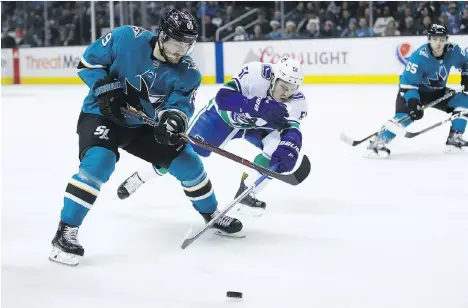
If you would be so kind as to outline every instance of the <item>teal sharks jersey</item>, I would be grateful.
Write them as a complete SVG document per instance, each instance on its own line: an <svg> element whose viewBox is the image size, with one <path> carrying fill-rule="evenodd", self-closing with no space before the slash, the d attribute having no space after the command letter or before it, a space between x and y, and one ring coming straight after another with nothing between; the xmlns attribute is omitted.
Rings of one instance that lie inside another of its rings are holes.
<svg viewBox="0 0 468 308"><path fill-rule="evenodd" d="M433 56L430 49L429 44L425 44L412 53L403 72L400 76L400 89L404 95L406 102L411 98L420 99L418 91L425 92L429 92L439 90L445 88L447 83L451 68L453 67L459 70L464 74L468 74L468 58L464 50L457 45L452 43L447 43L444 54L440 57Z"/></svg>
<svg viewBox="0 0 468 308"><path fill-rule="evenodd" d="M189 56L185 56L178 64L170 64L156 59L152 54L157 41L157 36L142 28L134 26L123 26L115 29L97 40L88 47L81 58L78 75L88 86L90 90L83 103L82 111L86 113L101 114L93 89L96 82L109 74L119 80L129 100L138 100L147 116L156 119L159 111L170 109L176 109L183 112L189 120L192 116L195 108L194 103L196 92L201 82L201 75L195 63ZM142 121L126 118L118 124L129 127L142 124Z"/></svg>

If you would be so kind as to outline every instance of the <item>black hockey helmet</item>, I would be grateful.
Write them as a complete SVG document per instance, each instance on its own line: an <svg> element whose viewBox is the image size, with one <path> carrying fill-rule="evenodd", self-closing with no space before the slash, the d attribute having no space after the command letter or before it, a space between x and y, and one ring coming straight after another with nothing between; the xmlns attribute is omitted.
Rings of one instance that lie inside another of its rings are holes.
<svg viewBox="0 0 468 308"><path fill-rule="evenodd" d="M162 55L168 62L174 63L174 61L170 61L171 54L188 54L193 48L196 42L198 35L198 28L195 20L191 14L185 11L180 11L176 9L172 9L166 13L161 20L158 37L159 43L159 48ZM172 42L172 45L166 44Z"/></svg>
<svg viewBox="0 0 468 308"><path fill-rule="evenodd" d="M446 27L443 25L435 24L431 24L428 29L428 38L432 37L433 36L442 36L447 38L448 36L448 32L447 27Z"/></svg>

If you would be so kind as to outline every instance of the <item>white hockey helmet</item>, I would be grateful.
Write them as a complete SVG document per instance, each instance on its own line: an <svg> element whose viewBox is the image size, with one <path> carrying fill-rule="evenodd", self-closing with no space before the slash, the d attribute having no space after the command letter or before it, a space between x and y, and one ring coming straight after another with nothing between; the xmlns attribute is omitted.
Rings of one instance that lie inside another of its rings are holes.
<svg viewBox="0 0 468 308"><path fill-rule="evenodd" d="M273 76L270 88L270 94L274 99L278 101L282 101L287 100L290 96L296 92L303 81L303 72L301 63L297 60L292 58L282 57L277 63L273 65Z"/></svg>

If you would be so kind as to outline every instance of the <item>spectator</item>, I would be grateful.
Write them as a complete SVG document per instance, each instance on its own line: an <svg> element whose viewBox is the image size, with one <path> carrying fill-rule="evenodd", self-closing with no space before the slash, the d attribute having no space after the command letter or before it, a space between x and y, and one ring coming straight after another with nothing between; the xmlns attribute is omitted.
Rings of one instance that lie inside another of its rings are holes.
<svg viewBox="0 0 468 308"><path fill-rule="evenodd" d="M319 37L320 32L319 34L318 24L313 20L309 20L308 24L306 26L306 30L304 34L303 35L304 38L315 38Z"/></svg>
<svg viewBox="0 0 468 308"><path fill-rule="evenodd" d="M285 26L285 32L283 38L286 39L293 39L298 38L298 36L296 32L297 28L295 23L292 21L288 21Z"/></svg>
<svg viewBox="0 0 468 308"><path fill-rule="evenodd" d="M236 41L244 41L248 40L248 37L245 30L242 26L237 26L235 30L236 35L234 36L233 40Z"/></svg>
<svg viewBox="0 0 468 308"><path fill-rule="evenodd" d="M405 18L405 30L404 30L400 33L404 36L409 36L416 35L418 31L414 24L414 19L410 16Z"/></svg>
<svg viewBox="0 0 468 308"><path fill-rule="evenodd" d="M432 23L432 21L430 17L429 16L425 16L423 19L423 23L420 28L418 32L418 35L428 35L428 31L429 27Z"/></svg>
<svg viewBox="0 0 468 308"><path fill-rule="evenodd" d="M394 20L390 20L388 23L386 28L382 34L382 36L386 37L391 36L400 36L400 30L399 32L396 28L396 24Z"/></svg>
<svg viewBox="0 0 468 308"><path fill-rule="evenodd" d="M212 23L218 28L222 26L223 25L222 12L223 11L218 11L217 10L216 15L217 16L212 19Z"/></svg>
<svg viewBox="0 0 468 308"><path fill-rule="evenodd" d="M267 33L268 32L270 28L269 23L266 19L266 16L264 12L262 12L258 15L258 19L256 20L256 24L260 26L262 31L260 32L265 33Z"/></svg>
<svg viewBox="0 0 468 308"><path fill-rule="evenodd" d="M217 1L211 1L205 2L207 1L202 1L198 10L197 15L198 18L201 18L204 12L205 17L207 15L208 15L212 18L216 16L216 13L218 9L218 5Z"/></svg>
<svg viewBox="0 0 468 308"><path fill-rule="evenodd" d="M449 4L449 9L447 13L446 12L448 19L448 30L449 34L458 34L460 31L461 21L461 17L457 7L457 5L454 1Z"/></svg>
<svg viewBox="0 0 468 308"><path fill-rule="evenodd" d="M207 15L204 16L205 32L205 37L201 37L202 41L212 41L214 40L217 28L212 22L211 16Z"/></svg>
<svg viewBox="0 0 468 308"><path fill-rule="evenodd" d="M1 46L1 48L16 48L17 46L15 39L8 34L7 28L3 28L5 29L2 29Z"/></svg>
<svg viewBox="0 0 468 308"><path fill-rule="evenodd" d="M360 37L369 37L373 36L373 32L371 28L367 26L367 20L364 18L360 18L359 23L359 27L357 30L357 36Z"/></svg>
<svg viewBox="0 0 468 308"><path fill-rule="evenodd" d="M262 28L260 24L257 24L254 26L253 33L250 38L252 40L267 40L268 37L262 32Z"/></svg>
<svg viewBox="0 0 468 308"><path fill-rule="evenodd" d="M280 22L276 21L277 20L274 20L270 21L270 26L272 29L272 31L268 34L268 38L271 39L281 39L283 38L283 34L280 27L281 27Z"/></svg>
<svg viewBox="0 0 468 308"><path fill-rule="evenodd" d="M287 21L291 21L295 23L295 24L299 24L300 22L306 18L305 7L304 3L303 2L299 2L294 10L287 14L286 14L285 18Z"/></svg>
<svg viewBox="0 0 468 308"><path fill-rule="evenodd" d="M345 9L343 9L342 12L341 17L337 26L337 30L340 31L342 31L348 27L349 23L352 18L350 13L349 10Z"/></svg>
<svg viewBox="0 0 468 308"><path fill-rule="evenodd" d="M443 13L442 13L439 18L439 21L440 23L448 28L448 18L447 14Z"/></svg>
<svg viewBox="0 0 468 308"><path fill-rule="evenodd" d="M404 10L404 14L399 20L400 30L407 30L406 27L406 21L408 17L411 17L413 19L413 23L414 23L414 19L412 17L412 11L410 7L408 7L408 4L407 4Z"/></svg>
<svg viewBox="0 0 468 308"><path fill-rule="evenodd" d="M365 12L367 7L368 9L368 2L366 1L359 1L359 6L356 12L356 16L359 18L361 18L365 17Z"/></svg>
<svg viewBox="0 0 468 308"><path fill-rule="evenodd" d="M280 22L281 20L281 12L277 10L277 12L276 10L273 14L273 16L272 20L274 20ZM271 24L270 25L271 27Z"/></svg>
<svg viewBox="0 0 468 308"><path fill-rule="evenodd" d="M460 33L467 34L468 34L468 8L465 8L463 11L463 16L461 18Z"/></svg>
<svg viewBox="0 0 468 308"><path fill-rule="evenodd" d="M349 22L348 27L342 32L341 37L351 38L352 37L358 37L357 32L357 22L355 18L351 18Z"/></svg>
<svg viewBox="0 0 468 308"><path fill-rule="evenodd" d="M374 32L376 35L380 35L385 31L388 29L388 25L390 21L394 21L394 19L390 14L390 8L387 6L385 6L383 12L383 16L377 18L377 19L374 25ZM396 26L395 24L394 22L394 26Z"/></svg>
<svg viewBox="0 0 468 308"><path fill-rule="evenodd" d="M335 31L333 22L329 20L327 20L324 25L323 29L320 33L320 37L323 38L331 38L335 36Z"/></svg>

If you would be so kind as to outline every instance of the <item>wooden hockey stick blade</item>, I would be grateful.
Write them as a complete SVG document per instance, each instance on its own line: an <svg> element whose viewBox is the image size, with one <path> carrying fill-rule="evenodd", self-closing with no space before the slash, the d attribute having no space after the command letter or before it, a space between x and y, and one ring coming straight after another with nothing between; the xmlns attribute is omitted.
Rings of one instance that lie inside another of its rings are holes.
<svg viewBox="0 0 468 308"><path fill-rule="evenodd" d="M405 134L405 138L413 138L420 135L425 133L448 122L451 121L452 121L460 117L465 117L463 116L468 115L468 111L463 111L465 112L461 112L454 114L451 116L445 119L426 128L417 132L406 132Z"/></svg>
<svg viewBox="0 0 468 308"><path fill-rule="evenodd" d="M291 185L298 185L306 179L310 172L310 162L307 156L304 155L300 166L292 174L281 174L260 166L252 162L234 154L211 144L199 138L190 136L186 134L182 134L183 139L198 146L220 155L231 160L244 165L261 173L266 174L271 177ZM143 113L125 108L121 108L122 113L127 116L136 118L151 126L155 126L156 121L150 118Z"/></svg>

